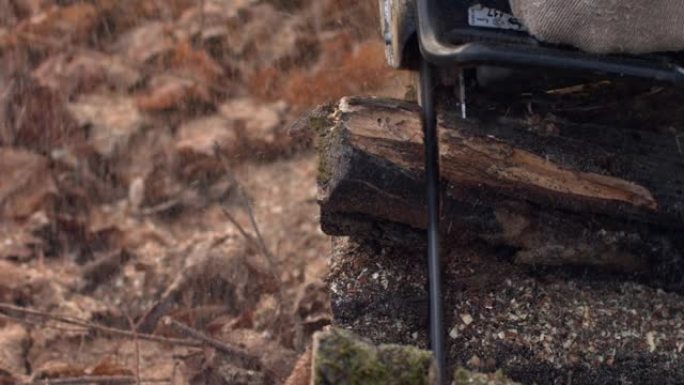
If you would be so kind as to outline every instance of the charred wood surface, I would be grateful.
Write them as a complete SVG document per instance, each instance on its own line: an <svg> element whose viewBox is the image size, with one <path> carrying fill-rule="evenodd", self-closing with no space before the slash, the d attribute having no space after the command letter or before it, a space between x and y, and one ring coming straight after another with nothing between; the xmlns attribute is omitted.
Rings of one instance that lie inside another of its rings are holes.
<svg viewBox="0 0 684 385"><path fill-rule="evenodd" d="M478 241L514 248L516 262L551 265L570 264L607 266L629 271L648 271L661 278L666 275L679 276L680 243L678 234L684 229L684 158L672 135L617 127L570 123L557 119L545 120L500 118L464 121L450 113L440 117L440 159L443 203L441 225L445 244ZM322 136L319 198L323 231L333 235L352 235L420 245L425 221L422 136L418 109L415 105L395 100L347 98L340 102Z"/></svg>

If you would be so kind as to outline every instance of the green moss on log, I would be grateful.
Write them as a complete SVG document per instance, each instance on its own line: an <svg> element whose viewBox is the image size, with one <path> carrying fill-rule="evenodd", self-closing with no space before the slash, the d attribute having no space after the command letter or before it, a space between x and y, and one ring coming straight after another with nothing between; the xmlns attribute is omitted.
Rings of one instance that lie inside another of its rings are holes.
<svg viewBox="0 0 684 385"><path fill-rule="evenodd" d="M333 328L327 331L318 333L314 336L313 365L312 385L332 385L336 384L359 385L393 384L398 385L428 385L433 383L432 366L433 360L430 352L412 346L392 345L382 345L376 346L346 330ZM459 368L454 373L454 385L519 385L509 379L500 371L488 374L471 372L465 369Z"/></svg>
<svg viewBox="0 0 684 385"><path fill-rule="evenodd" d="M355 336L350 332L338 329L331 329L330 331L319 333L315 336L313 366L314 385L331 385L336 384L359 385L391 384L404 385L429 385L429 373L432 360L430 353L411 346L387 345L375 346L370 343Z"/></svg>
<svg viewBox="0 0 684 385"><path fill-rule="evenodd" d="M306 129L317 137L317 141L318 159L319 159L317 180L319 184L324 184L330 179L331 173L328 164L326 153L330 145L330 140L335 124L332 115L334 108L333 104L323 104L310 111L305 121Z"/></svg>
<svg viewBox="0 0 684 385"><path fill-rule="evenodd" d="M331 175L330 165L327 156L326 152L330 145L329 134L325 135L321 134L318 141L318 162L317 177L317 181L319 185L323 185L327 183L330 179Z"/></svg>

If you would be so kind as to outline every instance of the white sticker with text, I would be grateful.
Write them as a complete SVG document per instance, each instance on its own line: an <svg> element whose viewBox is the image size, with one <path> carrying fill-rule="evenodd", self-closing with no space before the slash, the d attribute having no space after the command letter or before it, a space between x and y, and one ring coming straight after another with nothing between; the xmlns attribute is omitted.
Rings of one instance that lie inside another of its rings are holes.
<svg viewBox="0 0 684 385"><path fill-rule="evenodd" d="M512 15L493 8L486 7L480 4L475 5L470 7L468 11L468 20L470 26L490 28L511 30L524 31L527 30L520 21Z"/></svg>

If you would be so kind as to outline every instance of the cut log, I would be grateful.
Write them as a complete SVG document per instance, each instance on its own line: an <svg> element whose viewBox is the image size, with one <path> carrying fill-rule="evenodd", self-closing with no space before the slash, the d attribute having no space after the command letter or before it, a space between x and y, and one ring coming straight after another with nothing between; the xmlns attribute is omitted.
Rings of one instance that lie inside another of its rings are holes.
<svg viewBox="0 0 684 385"><path fill-rule="evenodd" d="M554 265L561 264L600 265L630 271L661 270L662 275L676 275L680 281L681 271L673 267L681 258L679 234L684 228L684 159L671 135L599 126L570 124L558 121L534 123L507 118L473 121L447 114L440 117L440 160L443 204L441 216L443 238L446 243L478 240L514 248L516 260L521 263ZM418 106L400 101L379 99L345 98L339 103L321 140L321 160L319 180L322 229L329 234L380 238L420 245L425 224L425 211L422 136Z"/></svg>

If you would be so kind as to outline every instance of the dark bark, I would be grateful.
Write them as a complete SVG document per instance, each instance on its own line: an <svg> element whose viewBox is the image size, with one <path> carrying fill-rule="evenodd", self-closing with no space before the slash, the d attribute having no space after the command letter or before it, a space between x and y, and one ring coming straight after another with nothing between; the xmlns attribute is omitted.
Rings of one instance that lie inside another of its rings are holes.
<svg viewBox="0 0 684 385"><path fill-rule="evenodd" d="M663 270L667 274L678 274L680 255L677 234L684 229L684 205L682 201L684 161L671 135L599 126L570 124L558 120L536 121L499 118L488 121L464 121L452 115L443 115L440 120L441 173L443 203L441 224L445 244L477 240L515 248L517 262L536 264L575 264L608 266L630 271ZM419 245L425 225L422 137L418 110L415 105L393 100L348 98L338 104L330 130L325 130L321 143L320 191L321 221L324 232L333 235L355 235Z"/></svg>

